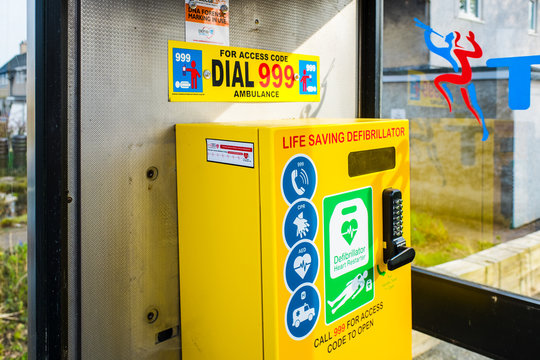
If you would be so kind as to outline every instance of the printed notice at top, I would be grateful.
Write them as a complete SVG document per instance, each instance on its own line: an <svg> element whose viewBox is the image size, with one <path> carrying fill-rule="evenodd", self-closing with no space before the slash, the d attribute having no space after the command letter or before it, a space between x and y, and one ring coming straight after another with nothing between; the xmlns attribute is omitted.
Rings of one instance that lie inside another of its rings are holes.
<svg viewBox="0 0 540 360"><path fill-rule="evenodd" d="M229 0L185 0L185 13L186 21L185 26L186 42L190 42L229 46Z"/></svg>

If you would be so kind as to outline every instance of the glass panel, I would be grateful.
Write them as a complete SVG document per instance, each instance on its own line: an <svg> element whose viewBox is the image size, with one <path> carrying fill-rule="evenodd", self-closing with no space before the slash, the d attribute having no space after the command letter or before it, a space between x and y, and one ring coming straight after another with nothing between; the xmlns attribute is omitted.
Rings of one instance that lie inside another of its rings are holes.
<svg viewBox="0 0 540 360"><path fill-rule="evenodd" d="M536 25L537 1L522 2L486 0L482 3L462 0L458 3L441 0L419 1L384 2L382 117L408 118L410 122L411 197L411 242L417 253L414 265L442 273L528 296L540 297L540 181L540 89L540 37L528 35ZM427 350L417 359L456 358L474 358L445 344L430 342L418 345L414 334L414 351ZM518 60L522 62L524 78L508 70L508 65ZM480 22L473 18L482 6L486 9Z"/></svg>
<svg viewBox="0 0 540 360"><path fill-rule="evenodd" d="M537 3L536 0L530 0L529 3L529 30L533 31L533 33L536 29L536 16L537 6L536 8Z"/></svg>
<svg viewBox="0 0 540 360"><path fill-rule="evenodd" d="M0 46L0 339L0 359L27 359L27 320L28 316L27 309L27 219L26 134L26 1L9 1L2 3L3 23L7 31Z"/></svg>
<svg viewBox="0 0 540 360"><path fill-rule="evenodd" d="M470 6L470 13L475 16L478 17L479 17L479 11L478 0L469 0Z"/></svg>
<svg viewBox="0 0 540 360"><path fill-rule="evenodd" d="M475 17L479 17L479 7L478 0L460 0L460 5L459 3L460 11L461 13L469 15Z"/></svg>
<svg viewBox="0 0 540 360"><path fill-rule="evenodd" d="M454 1L418 1L384 3L384 30L382 108L382 117L405 117L410 120L411 204L412 245L417 251L415 265L529 296L540 293L540 184L537 180L540 176L540 85L539 57L540 37L528 35L528 15L531 6L536 7L536 2L491 1L482 3L487 9L480 22L460 16L460 8L478 12L480 5L477 1L460 1L458 10ZM524 77L514 71L509 71L507 66L521 60Z"/></svg>
<svg viewBox="0 0 540 360"><path fill-rule="evenodd" d="M465 14L468 11L467 0L460 0L460 11L464 12Z"/></svg>

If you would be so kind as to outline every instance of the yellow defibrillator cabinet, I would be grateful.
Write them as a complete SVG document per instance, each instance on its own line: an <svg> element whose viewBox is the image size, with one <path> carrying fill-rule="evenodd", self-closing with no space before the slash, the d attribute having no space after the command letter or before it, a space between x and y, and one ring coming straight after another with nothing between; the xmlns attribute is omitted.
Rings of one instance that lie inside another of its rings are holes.
<svg viewBox="0 0 540 360"><path fill-rule="evenodd" d="M177 153L181 334L183 359L402 359L411 358L411 299L410 264L415 252L409 246L409 133L407 120L325 120L307 119L241 123L184 124L176 126Z"/></svg>

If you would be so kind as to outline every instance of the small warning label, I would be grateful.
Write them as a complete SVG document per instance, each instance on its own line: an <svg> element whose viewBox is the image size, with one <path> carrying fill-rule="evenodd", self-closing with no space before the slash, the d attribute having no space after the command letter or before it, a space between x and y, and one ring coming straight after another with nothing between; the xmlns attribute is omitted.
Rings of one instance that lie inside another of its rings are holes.
<svg viewBox="0 0 540 360"><path fill-rule="evenodd" d="M206 139L207 145L207 161L240 166L254 168L254 143L210 139Z"/></svg>

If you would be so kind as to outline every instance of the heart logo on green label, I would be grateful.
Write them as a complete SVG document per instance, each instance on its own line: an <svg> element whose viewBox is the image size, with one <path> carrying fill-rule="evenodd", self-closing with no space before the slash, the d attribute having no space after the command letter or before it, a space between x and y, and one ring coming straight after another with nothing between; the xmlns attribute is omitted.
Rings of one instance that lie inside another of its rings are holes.
<svg viewBox="0 0 540 360"><path fill-rule="evenodd" d="M344 222L342 225L341 230L341 234L345 240L350 246L352 242L358 229L358 223L356 219L352 219L352 220Z"/></svg>

